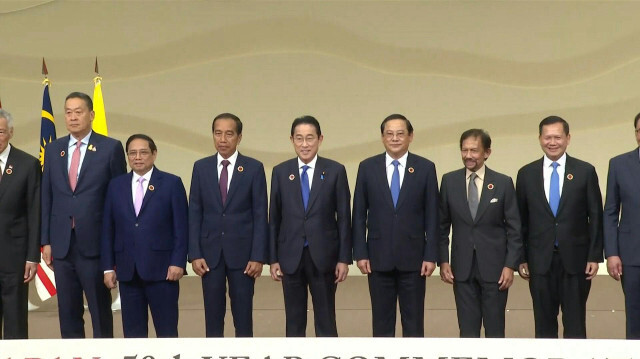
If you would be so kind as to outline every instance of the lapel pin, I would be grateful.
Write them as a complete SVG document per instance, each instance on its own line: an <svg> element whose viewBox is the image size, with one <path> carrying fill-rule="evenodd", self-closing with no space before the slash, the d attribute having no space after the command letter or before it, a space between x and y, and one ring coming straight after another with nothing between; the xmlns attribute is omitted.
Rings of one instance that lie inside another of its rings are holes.
<svg viewBox="0 0 640 359"><path fill-rule="evenodd" d="M148 187L148 190L153 191L155 190L155 187L154 186L150 184Z"/></svg>
<svg viewBox="0 0 640 359"><path fill-rule="evenodd" d="M290 174L289 179L291 181L293 181L295 178L296 177L292 174Z"/></svg>
<svg viewBox="0 0 640 359"><path fill-rule="evenodd" d="M94 145L90 144L89 143L88 150L89 150L93 152L95 152L97 148Z"/></svg>
<svg viewBox="0 0 640 359"><path fill-rule="evenodd" d="M323 171L320 177L321 180L324 180L325 176L325 172Z"/></svg>
<svg viewBox="0 0 640 359"><path fill-rule="evenodd" d="M573 174L569 173L567 176L568 181L569 180L572 180L574 178Z"/></svg>
<svg viewBox="0 0 640 359"><path fill-rule="evenodd" d="M494 189L494 185L491 183L490 182L487 186L487 189L492 190Z"/></svg>
<svg viewBox="0 0 640 359"><path fill-rule="evenodd" d="M11 175L12 173L13 166L11 165L10 165L6 168L5 172L7 175Z"/></svg>
<svg viewBox="0 0 640 359"><path fill-rule="evenodd" d="M244 170L243 166L238 166L237 169L238 172L243 172Z"/></svg>
<svg viewBox="0 0 640 359"><path fill-rule="evenodd" d="M60 156L63 157L65 156L65 151L64 150L60 152Z"/></svg>
<svg viewBox="0 0 640 359"><path fill-rule="evenodd" d="M409 167L408 170L409 173L414 173L414 171L415 171L413 167Z"/></svg>

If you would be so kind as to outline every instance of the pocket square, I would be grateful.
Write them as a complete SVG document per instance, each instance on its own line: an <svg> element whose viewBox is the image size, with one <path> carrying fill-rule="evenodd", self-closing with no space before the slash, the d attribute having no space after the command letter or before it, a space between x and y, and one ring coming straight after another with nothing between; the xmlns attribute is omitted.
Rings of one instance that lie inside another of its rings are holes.
<svg viewBox="0 0 640 359"><path fill-rule="evenodd" d="M491 199L490 203L497 203L498 201L498 199L496 198L492 198L494 199Z"/></svg>

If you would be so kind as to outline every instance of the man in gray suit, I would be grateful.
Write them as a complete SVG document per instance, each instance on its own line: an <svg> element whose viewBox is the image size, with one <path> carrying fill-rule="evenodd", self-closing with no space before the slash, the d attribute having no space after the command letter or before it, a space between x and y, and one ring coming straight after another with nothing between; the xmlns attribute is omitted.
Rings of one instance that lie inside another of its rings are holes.
<svg viewBox="0 0 640 359"><path fill-rule="evenodd" d="M607 269L611 277L618 281L622 281L622 286L625 297L626 327L626 339L640 339L640 228L637 220L640 216L640 192L637 185L640 181L640 151L638 147L631 151L612 158L609 167L603 224L604 228L604 247L607 260ZM640 113L634 118L634 125L636 140L640 145Z"/></svg>
<svg viewBox="0 0 640 359"><path fill-rule="evenodd" d="M520 219L513 182L510 177L496 172L485 166L485 162L491 153L491 139L488 133L481 129L469 129L462 134L460 140L460 150L465 168L445 174L441 182L441 204L439 253L442 281L453 285L461 337L480 337L480 332L483 322L486 337L505 337L505 311L508 289L513 282L514 272L519 266L522 246ZM453 226L451 266L449 262L449 234Z"/></svg>

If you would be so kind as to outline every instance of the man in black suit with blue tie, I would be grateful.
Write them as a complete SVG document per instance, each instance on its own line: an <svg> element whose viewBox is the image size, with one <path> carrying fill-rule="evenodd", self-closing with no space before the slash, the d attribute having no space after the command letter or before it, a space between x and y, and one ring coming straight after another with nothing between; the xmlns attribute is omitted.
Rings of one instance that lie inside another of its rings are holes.
<svg viewBox="0 0 640 359"><path fill-rule="evenodd" d="M385 118L380 127L382 142L387 152L367 159L360 163L355 189L353 211L353 241L354 257L361 272L368 275L372 309L373 336L395 337L396 307L399 302L404 337L424 337L424 305L426 277L432 275L438 259L439 194L435 166L433 162L409 152L409 146L413 138L413 126L404 115L394 114Z"/></svg>
<svg viewBox="0 0 640 359"><path fill-rule="evenodd" d="M195 273L201 277L205 309L206 337L222 337L224 333L224 319L226 311L226 300L227 280L236 337L253 337L252 311L255 279L261 275L263 264L267 259L268 230L266 180L262 163L239 153L237 148L242 138L243 123L237 116L225 112L215 117L212 124L213 139L217 154L201 159L194 164L189 201L189 260Z"/></svg>
<svg viewBox="0 0 640 359"><path fill-rule="evenodd" d="M297 156L274 167L271 184L270 219L270 272L273 279L283 283L286 318L286 336L291 337L306 336L307 289L311 292L314 313L315 333L318 337L337 336L335 309L335 294L338 283L346 279L351 258L351 241L350 194L345 167L337 162L318 156L317 152L323 139L319 123L313 116L302 116L293 121L290 138Z"/></svg>
<svg viewBox="0 0 640 359"><path fill-rule="evenodd" d="M442 179L440 188L441 202L440 275L443 281L453 285L460 333L460 337L480 337L481 329L484 324L485 337L503 338L505 334L505 312L508 290L513 281L514 273L520 263L522 245L520 230L520 221L514 186L511 178L488 168L485 163L491 153L491 139L488 133L481 129L470 129L462 133L460 140L460 147L464 168L445 174ZM451 240L452 246L451 261L449 261L449 236L451 230L453 234Z"/></svg>
<svg viewBox="0 0 640 359"><path fill-rule="evenodd" d="M127 171L121 142L93 132L91 127L94 116L92 99L84 93L75 92L68 95L65 102L65 123L70 134L46 145L42 185L42 232L43 260L55 273L61 334L62 338L85 338L84 321L83 291L91 314L94 338L113 337L113 328L110 291L103 285L103 271L100 265L100 241L105 194L110 180Z"/></svg>
<svg viewBox="0 0 640 359"><path fill-rule="evenodd" d="M617 156L610 160L608 175L606 197L604 209L604 247L608 271L611 277L618 281L621 281L625 299L626 329L626 339L640 339L640 221L640 192L637 187L640 182L640 151L638 147L631 151ZM634 120L636 142L640 145L640 114L637 114Z"/></svg>
<svg viewBox="0 0 640 359"><path fill-rule="evenodd" d="M522 236L524 247L524 262L519 265L520 276L529 281L534 313L536 338L558 338L558 310L562 307L563 338L586 338L586 305L592 279L597 275L598 263L603 261L603 250L602 199L595 168L590 164L567 155L566 149L570 142L569 125L565 120L557 116L549 116L539 123L539 141L545 156L521 168L517 174L516 189L522 225Z"/></svg>

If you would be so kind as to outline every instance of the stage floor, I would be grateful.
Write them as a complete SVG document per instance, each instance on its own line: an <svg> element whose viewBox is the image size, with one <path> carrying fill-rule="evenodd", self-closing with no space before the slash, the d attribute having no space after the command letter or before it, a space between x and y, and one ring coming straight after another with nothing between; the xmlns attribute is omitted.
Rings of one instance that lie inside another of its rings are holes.
<svg viewBox="0 0 640 359"><path fill-rule="evenodd" d="M595 278L587 306L587 330L589 338L623 339L625 335L625 322L624 303L621 285L608 276L599 275ZM340 336L349 337L371 337L371 320L370 301L366 276L351 276L338 286L336 302L338 331ZM430 337L458 337L457 319L452 287L442 282L438 276L427 279L425 311L425 336ZM283 298L281 284L263 276L257 279L254 300L254 336L259 337L283 337L285 333L285 319ZM506 317L506 336L512 338L529 338L534 336L533 312L527 282L516 276L514 285L510 288ZM181 280L179 332L181 337L204 337L204 313L200 279L189 275ZM31 290L30 299L39 308L29 313L29 338L60 338L57 309L57 302L55 297L43 303L37 297L35 290ZM230 310L228 305L225 321L225 336L234 337L233 323ZM117 310L114 314L114 331L117 338L122 338L121 312ZM313 336L313 308L309 302L307 336ZM85 311L87 335L91 337L91 325L89 313ZM401 336L400 317L398 312L396 336ZM154 336L153 326L150 322L150 337Z"/></svg>

